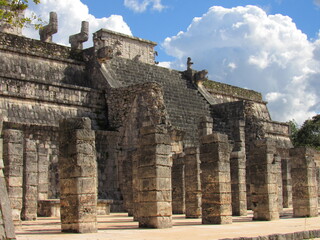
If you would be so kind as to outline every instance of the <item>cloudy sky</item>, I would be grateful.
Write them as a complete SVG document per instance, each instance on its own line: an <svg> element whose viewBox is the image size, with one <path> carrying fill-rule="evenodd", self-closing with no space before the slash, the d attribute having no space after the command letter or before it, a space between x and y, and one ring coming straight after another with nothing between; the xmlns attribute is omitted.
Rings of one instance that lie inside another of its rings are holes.
<svg viewBox="0 0 320 240"><path fill-rule="evenodd" d="M194 63L194 69L201 70L206 68L209 72L209 79L251 89L261 92L268 104L273 120L280 121L294 120L301 124L305 120L320 112L320 0L202 0L198 1L184 0L42 0L39 6L30 6L32 10L47 21L50 11L57 11L59 20L59 32L53 38L55 42L68 45L68 36L80 31L81 21L85 20L89 21L91 33L104 28L158 42L156 49L159 53L157 60L164 66L180 70L186 68L186 59L190 56ZM31 28L24 30L25 35L35 38L40 38ZM85 46L90 47L93 41L88 41Z"/></svg>

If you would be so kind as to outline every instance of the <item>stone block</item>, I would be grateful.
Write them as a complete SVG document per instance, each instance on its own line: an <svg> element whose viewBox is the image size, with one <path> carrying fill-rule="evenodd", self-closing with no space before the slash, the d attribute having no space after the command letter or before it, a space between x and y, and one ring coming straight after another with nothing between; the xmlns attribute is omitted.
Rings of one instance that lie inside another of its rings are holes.
<svg viewBox="0 0 320 240"><path fill-rule="evenodd" d="M143 217L146 216L171 216L172 214L172 207L171 202L168 201L164 202L159 201L155 201L153 202L140 202L141 206L140 210L139 211L139 216Z"/></svg>
<svg viewBox="0 0 320 240"><path fill-rule="evenodd" d="M171 178L141 178L140 181L140 189L143 191L148 191L165 190L171 190Z"/></svg>
<svg viewBox="0 0 320 240"><path fill-rule="evenodd" d="M224 134L216 133L215 133L208 135L204 136L201 138L201 142L202 144L213 143L213 142L216 143L216 142L227 143L228 141L228 136Z"/></svg>
<svg viewBox="0 0 320 240"><path fill-rule="evenodd" d="M157 144L158 145L151 146L151 145L144 147L143 151L146 156L152 156L153 154L162 155L168 155L170 154L172 149L171 150L171 145Z"/></svg>
<svg viewBox="0 0 320 240"><path fill-rule="evenodd" d="M95 139L95 132L93 130L89 129L79 129L75 131L75 136L74 136L77 141L93 141L91 140Z"/></svg>
<svg viewBox="0 0 320 240"><path fill-rule="evenodd" d="M152 178L156 177L161 178L171 178L171 167L169 166L154 166L156 167L148 166L141 166L138 171L142 174L143 174L143 178Z"/></svg>
<svg viewBox="0 0 320 240"><path fill-rule="evenodd" d="M23 132L19 130L10 129L7 129L3 130L3 142L6 143L17 143L22 144L23 140Z"/></svg>
<svg viewBox="0 0 320 240"><path fill-rule="evenodd" d="M232 217L230 216L205 216L207 217L202 216L202 224L231 224L232 222Z"/></svg>
<svg viewBox="0 0 320 240"><path fill-rule="evenodd" d="M8 186L11 187L22 187L23 182L23 178L18 176L11 176L13 177L9 177L8 182Z"/></svg>
<svg viewBox="0 0 320 240"><path fill-rule="evenodd" d="M146 155L148 154L141 156L139 160L139 165L140 167L147 166L152 166L156 164L156 165L171 166L172 164L172 160L168 157L170 156L165 155L161 155L157 154L153 155L154 154Z"/></svg>
<svg viewBox="0 0 320 240"><path fill-rule="evenodd" d="M12 186L10 186L6 189L8 189L8 194L10 194L10 196L14 197L19 198L21 197L23 193L23 189L20 187Z"/></svg>
<svg viewBox="0 0 320 240"><path fill-rule="evenodd" d="M97 223L95 222L85 222L83 223L63 223L61 224L62 232L73 233L93 233L97 232Z"/></svg>
<svg viewBox="0 0 320 240"><path fill-rule="evenodd" d="M168 145L172 145L171 144L172 141L170 136L166 134L154 133L156 134L152 134L144 136L143 140L142 138L140 144L144 146L160 144Z"/></svg>
<svg viewBox="0 0 320 240"><path fill-rule="evenodd" d="M144 136L148 135L152 134L150 135L157 134L162 134L167 135L168 133L168 129L167 131L166 126L158 125L159 126L154 126L150 125L152 126L146 126L140 129L140 134Z"/></svg>
<svg viewBox="0 0 320 240"><path fill-rule="evenodd" d="M156 217L139 217L139 227L142 228L155 228L159 229L166 228L171 228L172 226L172 217L170 216L158 216Z"/></svg>

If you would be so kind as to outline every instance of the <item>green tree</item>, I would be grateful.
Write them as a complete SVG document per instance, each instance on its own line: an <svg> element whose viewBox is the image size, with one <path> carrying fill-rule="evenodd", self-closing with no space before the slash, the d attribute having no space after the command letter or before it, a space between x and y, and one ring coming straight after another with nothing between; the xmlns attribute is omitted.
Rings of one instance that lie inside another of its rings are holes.
<svg viewBox="0 0 320 240"><path fill-rule="evenodd" d="M299 130L298 124L297 124L295 120L290 120L288 123L290 127L290 137L291 141L294 146L297 146L297 134Z"/></svg>
<svg viewBox="0 0 320 240"><path fill-rule="evenodd" d="M313 147L319 150L320 150L320 114L319 114L310 119L305 121L301 127L296 133L293 137L293 144L296 146L306 146Z"/></svg>
<svg viewBox="0 0 320 240"><path fill-rule="evenodd" d="M22 12L29 7L29 2L34 2L32 3L39 4L41 0L0 0L0 20L12 25L22 27L29 24L32 24L35 20L39 22L38 23L33 25L36 29L40 28L42 25L42 20L34 14L33 13L31 17L25 17L21 15Z"/></svg>

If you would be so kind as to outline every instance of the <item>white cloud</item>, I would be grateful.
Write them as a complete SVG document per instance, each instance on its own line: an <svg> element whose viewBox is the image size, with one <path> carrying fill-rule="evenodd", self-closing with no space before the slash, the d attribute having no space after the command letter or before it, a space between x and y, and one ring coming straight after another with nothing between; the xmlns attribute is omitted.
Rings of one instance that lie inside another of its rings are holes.
<svg viewBox="0 0 320 240"><path fill-rule="evenodd" d="M246 87L261 92L269 102L269 109L274 120L283 121L294 119L300 123L309 117L319 112L320 92L320 40L311 43L307 38L296 26L289 17L281 15L269 15L259 7L254 6L238 7L229 9L215 6L209 9L207 13L194 19L185 32L180 32L175 36L166 38L162 45L168 54L177 57L176 61L172 62L171 67L180 69L186 67L186 60L189 55L194 63L194 69L208 69L210 79L242 87Z"/></svg>
<svg viewBox="0 0 320 240"><path fill-rule="evenodd" d="M166 68L171 68L170 64L171 66L171 62L165 61L163 62L159 62L158 66Z"/></svg>
<svg viewBox="0 0 320 240"><path fill-rule="evenodd" d="M320 6L320 0L314 0L314 4L318 6L319 8Z"/></svg>
<svg viewBox="0 0 320 240"><path fill-rule="evenodd" d="M124 0L124 5L130 9L136 12L140 12L139 13L146 11L149 5L152 5L152 10L161 11L166 7L163 4L162 6L161 0L142 0L144 1L138 0Z"/></svg>
<svg viewBox="0 0 320 240"><path fill-rule="evenodd" d="M89 38L88 42L84 43L84 47L88 47L92 46L92 33L93 33L102 28L104 28L115 31L130 35L132 35L131 31L129 27L125 22L121 16L117 15L112 15L107 18L97 18L89 13L88 7L79 0L42 0L40 5L31 5L31 10L33 11L44 20L48 21L49 17L49 13L52 11L57 12L58 18L58 33L53 35L53 41L60 44L69 45L69 36L80 32L81 26L81 21L89 21ZM23 34L29 37L39 39L39 35L37 31L36 31L31 28L27 28L23 30ZM31 12L27 12L27 14Z"/></svg>

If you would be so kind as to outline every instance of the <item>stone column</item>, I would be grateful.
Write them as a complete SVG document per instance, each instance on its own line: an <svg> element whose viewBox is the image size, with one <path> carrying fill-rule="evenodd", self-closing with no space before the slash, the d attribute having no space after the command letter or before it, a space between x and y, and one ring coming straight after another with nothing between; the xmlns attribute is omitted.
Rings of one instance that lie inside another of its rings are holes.
<svg viewBox="0 0 320 240"><path fill-rule="evenodd" d="M201 204L201 195L200 168L200 153L199 148L195 147L189 147L185 149L185 196L186 218L200 218L202 213Z"/></svg>
<svg viewBox="0 0 320 240"><path fill-rule="evenodd" d="M127 150L125 162L124 160L123 165L123 174L125 177L125 179L123 179L124 184L123 187L123 199L125 208L128 213L128 216L134 216L133 189L133 171L135 171L135 169L133 169L133 157L134 151L128 150Z"/></svg>
<svg viewBox="0 0 320 240"><path fill-rule="evenodd" d="M91 122L89 118L72 118L60 121L59 128L59 164L60 178L61 226L62 232L75 232L82 233L97 232L97 213L96 209L97 205L97 168L95 146L95 134L93 130L91 130Z"/></svg>
<svg viewBox="0 0 320 240"><path fill-rule="evenodd" d="M279 217L283 215L283 189L282 172L281 161L281 157L282 156L278 155L277 156L275 159L276 168L277 182L278 204Z"/></svg>
<svg viewBox="0 0 320 240"><path fill-rule="evenodd" d="M140 207L139 198L139 187L140 187L138 174L139 174L138 170L139 164L139 160L140 156L138 152L139 151L134 151L132 155L132 187L133 205L133 213L134 221L139 221L139 211Z"/></svg>
<svg viewBox="0 0 320 240"><path fill-rule="evenodd" d="M185 212L185 177L184 179L185 173L184 158L184 154L176 154L173 156L172 177L172 204L173 214L184 214Z"/></svg>
<svg viewBox="0 0 320 240"><path fill-rule="evenodd" d="M22 211L22 220L36 220L37 216L38 184L37 177L38 179L38 167L37 150L36 141L29 139L25 139L24 150L24 184L23 199L24 199Z"/></svg>
<svg viewBox="0 0 320 240"><path fill-rule="evenodd" d="M316 172L316 167L314 159L314 153L313 149L304 147L300 147L298 148L290 149L290 155L292 162L292 168L291 170L292 178L293 214L294 217L313 217L318 216L318 204Z"/></svg>
<svg viewBox="0 0 320 240"><path fill-rule="evenodd" d="M278 179L277 174L277 163L276 146L274 141L270 139L264 139L262 140L256 140L251 148L251 152L252 154L250 162L251 184L251 190L252 206L254 214L253 220L267 220L267 221L279 219L278 202L278 187L277 183Z"/></svg>
<svg viewBox="0 0 320 240"><path fill-rule="evenodd" d="M202 200L202 224L227 224L232 223L231 187L230 164L230 154L231 150L227 135L216 133L205 136L201 138L200 152L201 168L201 178Z"/></svg>
<svg viewBox="0 0 320 240"><path fill-rule="evenodd" d="M149 126L140 128L139 151L140 158L139 161L138 174L140 187L139 185L139 227L144 228L168 228L172 227L172 198L171 175L172 162L170 157L171 149L171 138L167 131L166 126L159 125L157 126Z"/></svg>
<svg viewBox="0 0 320 240"><path fill-rule="evenodd" d="M23 198L23 135L22 131L10 129L7 129L3 131L4 142L3 147L3 154L5 169L5 175L7 183L8 193L11 204L12 212L12 217L15 225L21 225L21 214Z"/></svg>
<svg viewBox="0 0 320 240"><path fill-rule="evenodd" d="M204 116L202 117L201 117L198 128L199 130L199 137L202 138L200 137L205 136L211 134L212 134L213 124L213 119L210 117Z"/></svg>
<svg viewBox="0 0 320 240"><path fill-rule="evenodd" d="M283 207L286 208L292 207L292 187L291 168L291 163L290 159L282 159L281 162L282 177L283 187Z"/></svg>
<svg viewBox="0 0 320 240"><path fill-rule="evenodd" d="M231 179L232 202L232 214L235 216L243 216L247 215L247 205L246 182L246 156L244 152L240 151L235 151L237 152L232 152L230 157Z"/></svg>
<svg viewBox="0 0 320 240"><path fill-rule="evenodd" d="M0 239L16 239L15 235L15 231L12 216L12 211L6 185L6 181L3 173L4 165L2 157L3 155L3 141L4 140L0 139ZM1 131L2 125L1 127L0 125L0 133Z"/></svg>
<svg viewBox="0 0 320 240"><path fill-rule="evenodd" d="M48 175L49 169L49 161L48 150L45 146L45 142L41 142L37 144L38 164L38 199L40 200L44 200L48 199L48 189L49 183L48 178L49 180L49 173Z"/></svg>
<svg viewBox="0 0 320 240"><path fill-rule="evenodd" d="M234 121L232 133L232 136L234 140L233 149L230 158L231 180L232 202L232 212L234 216L242 216L247 215L247 205L246 182L246 161L245 138L245 121Z"/></svg>

